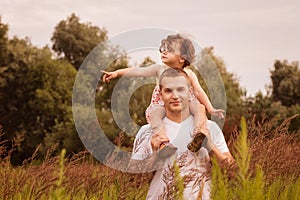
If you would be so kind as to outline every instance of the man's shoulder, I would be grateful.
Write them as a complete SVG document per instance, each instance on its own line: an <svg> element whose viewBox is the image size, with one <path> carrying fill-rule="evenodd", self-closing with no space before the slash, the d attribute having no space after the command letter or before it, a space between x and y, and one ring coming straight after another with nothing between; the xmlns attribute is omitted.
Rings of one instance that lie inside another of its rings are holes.
<svg viewBox="0 0 300 200"><path fill-rule="evenodd" d="M221 134L223 135L222 131L218 124L214 121L210 120L207 120L207 127L210 131L211 133L213 132L215 134Z"/></svg>
<svg viewBox="0 0 300 200"><path fill-rule="evenodd" d="M216 122L211 120L207 120L207 124L210 126L215 127L215 126L219 127Z"/></svg>
<svg viewBox="0 0 300 200"><path fill-rule="evenodd" d="M137 137L141 137L139 136L143 135L148 132L148 133L151 132L152 132L152 130L150 124L146 124L146 125L141 126L136 136Z"/></svg>
<svg viewBox="0 0 300 200"><path fill-rule="evenodd" d="M150 124L144 124L146 125L142 125L139 130L142 130L151 129L151 128Z"/></svg>

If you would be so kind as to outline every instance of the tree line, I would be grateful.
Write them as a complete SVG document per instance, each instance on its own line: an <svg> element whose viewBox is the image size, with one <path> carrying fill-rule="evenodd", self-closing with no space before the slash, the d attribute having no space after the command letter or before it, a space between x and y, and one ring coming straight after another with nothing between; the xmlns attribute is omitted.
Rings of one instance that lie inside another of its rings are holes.
<svg viewBox="0 0 300 200"><path fill-rule="evenodd" d="M7 150L16 148L11 157L12 164L21 164L23 160L28 159L38 147L41 158L46 154L48 149L52 148L58 153L63 147L70 153L76 153L85 149L76 131L72 114L72 90L77 72L86 57L99 43L103 43L104 47L99 54L103 60L113 54L120 56L108 66L107 70L113 70L128 67L129 57L123 52L107 43L108 37L108 31L89 22L81 22L79 17L73 13L57 24L51 37L52 47L47 46L40 48L32 45L29 38L8 37L9 25L0 20L0 120L1 142L10 141L6 143ZM238 79L235 75L227 71L222 58L215 55L212 47L206 47L201 52L200 66L214 65L220 71L227 97L221 97L219 101L226 99L226 116L223 130L226 137L238 126L241 116L252 119L262 124L264 120L274 120L274 128L285 119L300 113L300 71L298 62L289 62L285 60L275 60L274 65L270 72L271 83L266 95L259 91L254 97L246 97L246 90L240 87ZM111 110L111 97L113 89L119 79L115 79L109 84L104 84L99 81L95 97L95 105L99 123L109 139L115 143L121 142L128 147L132 145L134 129L126 130L132 134L127 134L115 123ZM154 84L147 84L137 89L130 98L129 110L132 119L138 126L146 123L144 113L150 101ZM300 129L300 120L299 116L293 119L290 126L291 134ZM196 73L203 88L208 92L205 82L199 73L191 66ZM147 56L141 66L145 66L154 62ZM209 67L199 68L203 70L209 69ZM118 95L126 94L125 90ZM125 113L119 112L120 117ZM124 85L124 89L131 85Z"/></svg>

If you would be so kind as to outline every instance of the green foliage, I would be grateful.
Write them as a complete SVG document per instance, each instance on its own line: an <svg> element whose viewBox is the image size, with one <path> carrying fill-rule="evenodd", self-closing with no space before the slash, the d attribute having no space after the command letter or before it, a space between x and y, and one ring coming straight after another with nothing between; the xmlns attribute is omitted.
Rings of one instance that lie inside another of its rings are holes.
<svg viewBox="0 0 300 200"><path fill-rule="evenodd" d="M0 67L7 65L8 58L7 55L8 51L7 47L8 39L8 25L2 23L1 16L0 17L0 59Z"/></svg>
<svg viewBox="0 0 300 200"><path fill-rule="evenodd" d="M145 115L145 112L147 108L150 104L152 93L155 86L154 82L153 84L149 83L138 88L132 95L130 99L129 106L129 110L133 121L137 124L141 126L147 123Z"/></svg>
<svg viewBox="0 0 300 200"><path fill-rule="evenodd" d="M295 182L284 182L280 179L278 179L274 182L268 185L265 184L264 172L262 170L260 166L257 166L255 173L251 174L249 170L251 155L249 148L249 143L247 139L247 129L246 123L244 118L242 118L241 123L241 129L238 140L235 147L235 159L238 167L238 171L234 178L229 179L227 175L223 172L215 159L213 160L212 177L212 199L223 200L231 199L246 200L254 200L258 199L262 200L281 199L283 200L288 199L299 199L299 193L300 187L299 183L300 179L298 176Z"/></svg>
<svg viewBox="0 0 300 200"><path fill-rule="evenodd" d="M270 85L266 95L264 95L260 92L256 93L255 97L248 97L244 102L244 107L246 108L248 117L255 115L258 122L264 119L277 121L278 122L273 124L274 128L280 125L284 120L293 116L298 115L291 122L289 129L292 132L297 132L300 128L300 115L299 117L300 109L300 98L299 94L300 88L300 73L299 66L298 62L289 63L286 61L281 61L277 60L274 64L274 69L271 70L271 76L272 84Z"/></svg>
<svg viewBox="0 0 300 200"><path fill-rule="evenodd" d="M72 89L76 71L70 64L64 61L57 60L53 60L50 50L47 48L40 49L33 47L28 39L21 39L15 38L8 41L7 48L9 51L9 64L1 67L0 82L0 102L2 106L0 109L0 120L6 133L5 138L10 140L18 135L23 134L24 141L19 148L19 152L15 152L12 158L15 163L20 163L24 159L29 157L36 148L38 144L43 143L45 135L50 134L52 138L54 134L58 135L62 138L71 138L76 135L75 129L72 121L71 104ZM54 143L48 143L49 146L54 145ZM60 143L58 139L55 143ZM61 145L64 146L63 142Z"/></svg>
<svg viewBox="0 0 300 200"><path fill-rule="evenodd" d="M76 69L79 69L83 61L86 57L92 50L96 46L107 39L107 31L96 26L92 26L91 23L80 23L80 18L73 13L65 20L61 20L55 28L55 30L51 39L53 43L52 49L60 56L67 59Z"/></svg>
<svg viewBox="0 0 300 200"><path fill-rule="evenodd" d="M119 76L117 79L111 80L111 82L109 83L104 83L101 81L99 81L98 88L96 95L96 102L95 102L99 107L99 109L110 109L111 107L111 97L115 87L120 78ZM128 59L126 55L122 55L117 59L112 60L112 63L108 63L110 64L103 70L110 71L115 71L115 70L128 67ZM127 84L123 86L125 88L129 86L128 81ZM112 52L112 54L119 53L117 52ZM115 57L113 54L112 57ZM102 63L104 62L99 62Z"/></svg>
<svg viewBox="0 0 300 200"><path fill-rule="evenodd" d="M63 199L70 199L69 195L66 195L66 190L62 185L65 173L65 159L66 151L64 148L61 152L59 163L59 168L58 179L56 183L55 187L51 188L50 191L50 199L56 200Z"/></svg>
<svg viewBox="0 0 300 200"><path fill-rule="evenodd" d="M244 117L242 117L241 122L241 131L238 138L237 142L235 146L236 151L235 154L235 159L240 170L240 172L238 175L239 182L245 187L249 179L249 174L247 174L249 169L250 164L251 154L248 150L249 150L249 143L247 140L247 135L248 135L246 122Z"/></svg>
<svg viewBox="0 0 300 200"><path fill-rule="evenodd" d="M297 62L290 63L290 64L285 61L282 62L277 60L274 65L274 69L272 71L271 69L272 89L272 96L274 100L275 101L279 101L285 106L289 106L293 105L300 104L300 74L299 63Z"/></svg>
<svg viewBox="0 0 300 200"><path fill-rule="evenodd" d="M213 166L211 176L212 183L212 187L211 198L214 199L222 200L229 199L229 195L230 197L232 195L230 189L227 177L226 178L226 174L222 173L221 167L219 167L216 160L214 158L212 161Z"/></svg>
<svg viewBox="0 0 300 200"><path fill-rule="evenodd" d="M181 177L180 172L179 166L174 162L174 176L175 182L174 184L176 187L175 199L178 200L183 200L184 194L184 179Z"/></svg>
<svg viewBox="0 0 300 200"><path fill-rule="evenodd" d="M213 47L203 48L197 61L194 65L200 71L196 73L201 85L206 92L212 103L215 108L225 109L226 113L226 119L223 131L226 136L235 128L244 112L243 105L243 96L245 95L245 91L241 88L239 84L238 79L234 74L227 72L225 64L222 58L216 56L213 51ZM212 119L222 126L222 121L215 117Z"/></svg>
<svg viewBox="0 0 300 200"><path fill-rule="evenodd" d="M290 132L297 132L300 128L300 105L298 104L293 105L289 106L285 106L279 101L274 101L272 98L270 94L264 95L260 92L259 92L253 97L248 97L244 102L244 106L247 111L246 110L247 116L246 114L247 118L252 118L250 117L255 116L256 121L259 122L263 120L272 120L274 121L273 126L274 129L278 126L285 120L290 117L295 116L292 120L289 127Z"/></svg>
<svg viewBox="0 0 300 200"><path fill-rule="evenodd" d="M130 78L120 77L113 80L109 83L99 82L99 89L96 94L96 106L99 110L98 115L98 120L101 126L106 134L110 139L114 138L122 132L124 132L130 135L133 135L138 132L139 126L146 124L145 111L149 104L154 86L155 80L154 78L141 78L143 77L135 78ZM127 57L124 56L107 67L106 71L112 71L123 68L128 67ZM145 65L154 62L148 59L147 57L143 63ZM112 111L114 111L114 117L112 117ZM113 99L113 94L115 99Z"/></svg>

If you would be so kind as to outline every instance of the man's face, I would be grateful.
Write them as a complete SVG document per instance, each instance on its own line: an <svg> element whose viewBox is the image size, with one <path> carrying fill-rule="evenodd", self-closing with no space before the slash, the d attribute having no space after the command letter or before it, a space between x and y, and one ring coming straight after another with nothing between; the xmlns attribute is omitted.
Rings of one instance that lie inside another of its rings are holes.
<svg viewBox="0 0 300 200"><path fill-rule="evenodd" d="M184 109L189 109L188 104L189 106L189 101L190 95L188 82L186 78L182 76L177 76L179 77L164 77L161 82L162 86L161 91L162 99L165 105L166 111L172 113L176 113L184 111L187 111Z"/></svg>

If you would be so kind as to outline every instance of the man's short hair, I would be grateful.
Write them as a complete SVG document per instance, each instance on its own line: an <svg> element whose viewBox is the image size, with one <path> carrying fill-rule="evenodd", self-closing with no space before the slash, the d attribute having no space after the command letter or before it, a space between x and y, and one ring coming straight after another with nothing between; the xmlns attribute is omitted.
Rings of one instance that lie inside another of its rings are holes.
<svg viewBox="0 0 300 200"><path fill-rule="evenodd" d="M161 91L163 84L162 86L162 82L163 78L168 77L177 77L182 76L186 78L188 86L192 85L191 84L191 81L189 76L188 75L183 69L175 68L169 68L162 72L162 73L159 78L159 87Z"/></svg>

